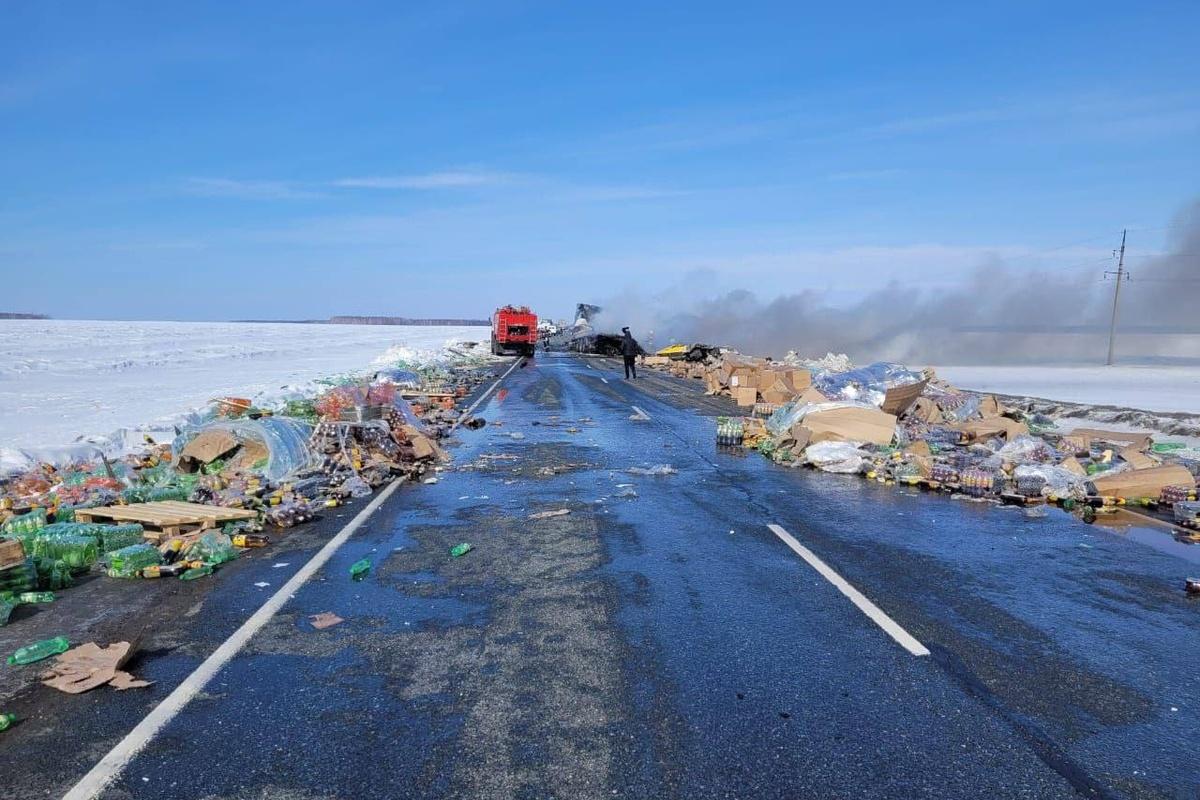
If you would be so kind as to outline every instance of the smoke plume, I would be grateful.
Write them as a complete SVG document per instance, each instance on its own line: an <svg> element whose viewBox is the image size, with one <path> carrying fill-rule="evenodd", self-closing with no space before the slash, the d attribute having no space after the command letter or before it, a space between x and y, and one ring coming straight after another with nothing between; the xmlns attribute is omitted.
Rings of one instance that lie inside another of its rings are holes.
<svg viewBox="0 0 1200 800"><path fill-rule="evenodd" d="M819 291L802 291L765 300L750 290L738 289L719 296L696 296L696 279L651 299L631 292L609 299L595 325L602 330L630 325L643 340L652 330L655 347L673 341L728 345L744 352L779 357L791 349L808 356L845 352L857 361L890 360L926 364L1049 363L1104 363L1114 282L1101 280L1102 264L1095 272L1041 273L1013 270L997 260L977 266L960 288L924 292L896 280L847 308L829 305ZM1200 292L1200 200L1185 209L1171 228L1169 253L1153 259L1126 261L1132 278L1122 286L1118 332L1118 354L1125 363L1200 362L1200 328L1195 313Z"/></svg>

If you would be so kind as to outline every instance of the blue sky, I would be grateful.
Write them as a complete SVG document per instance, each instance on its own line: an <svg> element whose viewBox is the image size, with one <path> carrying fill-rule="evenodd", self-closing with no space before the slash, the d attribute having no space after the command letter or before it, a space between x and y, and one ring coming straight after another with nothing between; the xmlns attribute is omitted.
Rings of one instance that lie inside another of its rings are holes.
<svg viewBox="0 0 1200 800"><path fill-rule="evenodd" d="M522 301L560 317L581 300L698 282L717 291L741 286L764 295L816 287L837 304L892 278L929 287L951 285L982 264L1048 271L1102 270L1123 226L1131 226L1131 264L1161 248L1173 215L1200 193L1200 4L1180 3L741 4L561 3L159 3L77 4L0 2L0 271L8 277L0 310L42 311L58 317L213 319L324 317L337 312L482 316L501 302Z"/></svg>

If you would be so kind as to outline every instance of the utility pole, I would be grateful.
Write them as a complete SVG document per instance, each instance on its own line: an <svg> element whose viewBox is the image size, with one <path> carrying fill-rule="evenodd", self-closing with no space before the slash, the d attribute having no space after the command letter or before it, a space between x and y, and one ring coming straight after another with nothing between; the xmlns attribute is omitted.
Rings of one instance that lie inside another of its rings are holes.
<svg viewBox="0 0 1200 800"><path fill-rule="evenodd" d="M1114 362L1114 355L1115 333L1118 315L1118 305L1121 283L1127 277L1123 269L1127 230L1122 231L1122 240L1119 253L1118 269L1115 274L1116 278L1111 318L1107 360L1106 365L1112 366ZM1106 276L1114 273L1106 272Z"/></svg>

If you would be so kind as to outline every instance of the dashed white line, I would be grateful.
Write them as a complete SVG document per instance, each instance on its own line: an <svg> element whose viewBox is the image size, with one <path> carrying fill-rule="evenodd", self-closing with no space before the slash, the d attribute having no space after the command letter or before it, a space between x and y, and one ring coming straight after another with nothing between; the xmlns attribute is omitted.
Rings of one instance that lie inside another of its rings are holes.
<svg viewBox="0 0 1200 800"><path fill-rule="evenodd" d="M609 383L607 379L603 377L600 378L600 379L603 383L607 384Z"/></svg>
<svg viewBox="0 0 1200 800"><path fill-rule="evenodd" d="M647 420L651 419L650 415L646 413L643 409L635 405L631 405L631 407L641 419Z"/></svg>
<svg viewBox="0 0 1200 800"><path fill-rule="evenodd" d="M776 524L768 524L768 528L787 545L856 605L863 613L880 627L898 643L914 656L928 656L930 651L871 601L839 575L812 552L801 544L783 528Z"/></svg>

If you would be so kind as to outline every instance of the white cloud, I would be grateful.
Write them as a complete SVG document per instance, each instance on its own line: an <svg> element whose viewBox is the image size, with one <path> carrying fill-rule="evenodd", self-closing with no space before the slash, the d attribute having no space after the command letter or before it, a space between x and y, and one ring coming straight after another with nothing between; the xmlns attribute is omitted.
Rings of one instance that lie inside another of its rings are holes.
<svg viewBox="0 0 1200 800"><path fill-rule="evenodd" d="M397 189L420 190L430 190L491 185L507 182L512 177L501 173L463 170L454 170L410 175L388 176L369 176L345 178L334 181L333 186L348 188L389 190Z"/></svg>

